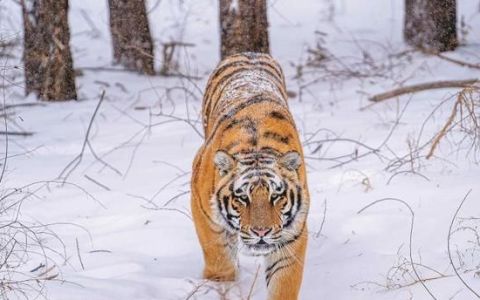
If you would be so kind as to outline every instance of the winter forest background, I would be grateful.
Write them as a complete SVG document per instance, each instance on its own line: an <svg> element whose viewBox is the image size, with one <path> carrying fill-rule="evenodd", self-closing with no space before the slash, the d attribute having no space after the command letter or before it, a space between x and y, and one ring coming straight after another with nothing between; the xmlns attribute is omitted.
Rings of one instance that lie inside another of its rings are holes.
<svg viewBox="0 0 480 300"><path fill-rule="evenodd" d="M259 258L241 256L239 281L222 285L201 279L202 258L189 211L189 181L192 159L203 138L198 114L207 78L222 56L244 50L270 52L285 69L291 109L304 144L312 200L309 220L310 237L301 299L480 299L480 52L480 0L146 0L0 0L0 299L265 299L266 292Z"/></svg>

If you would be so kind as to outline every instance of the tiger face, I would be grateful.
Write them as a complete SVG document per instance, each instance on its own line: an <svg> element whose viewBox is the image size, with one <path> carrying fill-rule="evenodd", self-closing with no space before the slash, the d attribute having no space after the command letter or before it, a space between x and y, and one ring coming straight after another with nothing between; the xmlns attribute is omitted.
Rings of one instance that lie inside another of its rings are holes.
<svg viewBox="0 0 480 300"><path fill-rule="evenodd" d="M221 150L216 152L214 162L219 173L220 177L213 201L214 208L221 223L229 233L238 234L239 238L247 252L254 255L266 255L288 243L294 241L301 230L301 227L305 220L307 206L302 204L303 192L300 185L297 171L301 164L302 159L299 153L294 151L282 155L266 151L253 152L237 154L232 156Z"/></svg>

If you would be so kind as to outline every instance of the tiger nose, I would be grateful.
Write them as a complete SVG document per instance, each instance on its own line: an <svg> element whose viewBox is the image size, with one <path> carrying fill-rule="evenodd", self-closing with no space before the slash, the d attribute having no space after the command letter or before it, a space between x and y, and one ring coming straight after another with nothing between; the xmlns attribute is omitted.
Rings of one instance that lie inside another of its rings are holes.
<svg viewBox="0 0 480 300"><path fill-rule="evenodd" d="M272 231L272 228L260 227L252 227L251 230L253 233L260 237L264 237L265 236L271 231Z"/></svg>

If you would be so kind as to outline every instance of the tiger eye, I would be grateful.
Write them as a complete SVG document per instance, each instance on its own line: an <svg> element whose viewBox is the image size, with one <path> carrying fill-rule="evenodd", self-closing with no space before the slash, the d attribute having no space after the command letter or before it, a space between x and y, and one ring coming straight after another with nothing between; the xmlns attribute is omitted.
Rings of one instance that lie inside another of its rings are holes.
<svg viewBox="0 0 480 300"><path fill-rule="evenodd" d="M273 201L277 200L280 196L280 194L272 194L270 199L272 200L270 201Z"/></svg>

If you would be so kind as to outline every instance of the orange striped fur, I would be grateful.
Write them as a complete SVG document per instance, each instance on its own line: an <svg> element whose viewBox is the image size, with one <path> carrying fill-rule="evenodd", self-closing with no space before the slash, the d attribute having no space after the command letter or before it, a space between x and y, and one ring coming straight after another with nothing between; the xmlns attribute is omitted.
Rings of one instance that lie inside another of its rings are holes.
<svg viewBox="0 0 480 300"><path fill-rule="evenodd" d="M205 139L195 158L193 165L191 206L198 237L202 247L205 261L204 277L212 280L229 281L236 278L237 252L239 248L251 254L265 256L265 275L269 291L269 299L297 299L303 275L303 266L307 241L306 219L309 205L309 197L302 148L294 121L288 107L284 75L279 65L267 54L243 53L228 57L219 64L209 79L203 102L203 120Z"/></svg>

